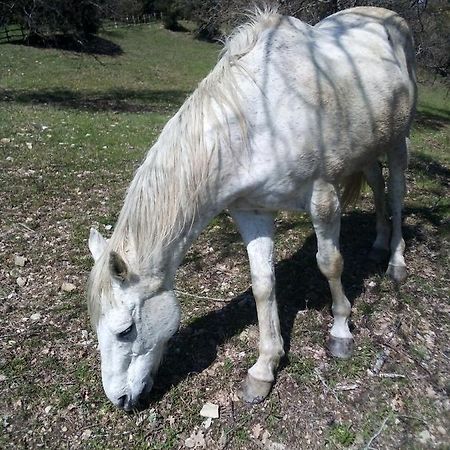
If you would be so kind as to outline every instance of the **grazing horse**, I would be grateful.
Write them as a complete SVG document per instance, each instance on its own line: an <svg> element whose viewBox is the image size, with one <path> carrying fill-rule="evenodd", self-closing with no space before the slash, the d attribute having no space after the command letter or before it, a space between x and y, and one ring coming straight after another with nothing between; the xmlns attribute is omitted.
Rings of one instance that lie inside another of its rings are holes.
<svg viewBox="0 0 450 450"><path fill-rule="evenodd" d="M390 253L387 274L399 282L406 276L401 220L408 152L408 138L416 100L413 41L407 23L394 12L379 8L359 7L334 14L313 27L294 18L283 16L270 9L257 12L231 35L217 64L166 125L132 181L111 239L107 241L95 230L90 230L89 247L95 261L88 284L89 313L99 341L103 385L108 398L118 407L129 410L139 405L150 391L167 342L180 325L180 308L173 289L175 273L189 247L214 216L227 207L247 247L259 326L259 358L249 370L241 394L245 401L253 403L263 400L270 391L279 362L284 353L276 301L273 253L274 216L279 209L309 212L317 238L317 264L330 285L334 318L328 342L330 352L337 357L350 357L353 340L348 324L351 308L341 283L343 261L339 248L340 220L343 205L357 190L363 176L373 190L376 208L376 238L372 251L372 257ZM388 193L391 219L386 213L385 187L378 159L386 157L389 170Z"/></svg>

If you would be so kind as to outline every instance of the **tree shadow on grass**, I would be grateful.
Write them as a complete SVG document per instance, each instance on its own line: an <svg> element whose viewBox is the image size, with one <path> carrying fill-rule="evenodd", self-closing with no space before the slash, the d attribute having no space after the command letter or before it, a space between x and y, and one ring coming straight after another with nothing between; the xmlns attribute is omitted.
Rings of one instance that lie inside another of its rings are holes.
<svg viewBox="0 0 450 450"><path fill-rule="evenodd" d="M438 161L431 157L425 154L415 152L412 156L409 166L411 171L414 173L418 173L427 178L438 180L442 186L449 187L450 185L450 169L442 164Z"/></svg>
<svg viewBox="0 0 450 450"><path fill-rule="evenodd" d="M416 112L415 122L415 126L420 128L424 128L430 130L437 131L449 125L450 123L450 111L438 108L430 107L427 106L423 108Z"/></svg>
<svg viewBox="0 0 450 450"><path fill-rule="evenodd" d="M256 311L250 288L234 298L225 306L195 319L187 326L182 328L170 341L167 353L160 369L149 402L158 401L171 389L191 374L202 372L216 360L218 347L241 332L250 325L256 323ZM331 298L327 282L318 270L315 256L317 247L315 235L311 232L300 249L290 258L280 261L276 266L277 293L282 333L287 354L290 348L292 330L298 313L306 307L321 310L331 304ZM367 254L375 237L374 215L363 212L355 212L342 218L341 248L345 263L343 282L347 296L352 303L364 290L364 281L369 275L382 272L386 269L368 260ZM411 227L404 227L404 238L407 243L413 240L418 231ZM256 355L257 349L248 349ZM324 340L327 332L324 325Z"/></svg>
<svg viewBox="0 0 450 450"><path fill-rule="evenodd" d="M172 112L183 103L189 93L188 91L178 90L154 90L114 89L106 91L75 91L67 89L41 89L36 91L30 90L17 90L5 89L0 95L0 102L12 102L26 104L41 104L54 106L56 108L92 111L133 112L150 112L165 113Z"/></svg>
<svg viewBox="0 0 450 450"><path fill-rule="evenodd" d="M12 44L21 45L44 49L54 49L99 56L119 56L123 54L122 48L117 44L109 40L96 35L90 35L84 38L78 38L72 35L57 34L43 37L35 35L31 36L24 40L18 40L11 42Z"/></svg>

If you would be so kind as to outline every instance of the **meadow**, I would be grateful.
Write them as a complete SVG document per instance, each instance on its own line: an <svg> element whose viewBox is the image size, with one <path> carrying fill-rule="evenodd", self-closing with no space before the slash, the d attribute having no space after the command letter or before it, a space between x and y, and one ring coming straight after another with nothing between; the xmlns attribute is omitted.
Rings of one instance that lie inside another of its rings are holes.
<svg viewBox="0 0 450 450"><path fill-rule="evenodd" d="M171 33L156 23L102 32L95 53L7 44L0 45L0 392L0 448L134 448L169 449L182 448L229 449L412 449L449 448L449 338L450 116L448 88L439 83L419 83L420 101L412 137L413 149L409 166L404 228L409 276L403 286L396 286L383 276L384 267L368 262L366 256L376 230L371 195L365 191L360 202L342 217L342 247L345 261L344 288L354 305L352 318L356 347L352 360L336 361L325 352L325 339L331 322L329 289L315 263L316 241L307 215L280 213L277 219L277 287L284 340L288 351L269 399L253 407L240 402L235 393L256 356L257 340L256 318L245 249L227 213L217 216L189 252L178 272L176 285L183 312L182 327L172 341L156 381L149 408L129 415L112 407L102 390L95 334L88 323L84 288L92 262L86 243L91 225L108 235L112 230L132 175L164 125L216 62L221 46L194 40L190 33ZM208 422L198 413L207 401L219 405L220 417Z"/></svg>

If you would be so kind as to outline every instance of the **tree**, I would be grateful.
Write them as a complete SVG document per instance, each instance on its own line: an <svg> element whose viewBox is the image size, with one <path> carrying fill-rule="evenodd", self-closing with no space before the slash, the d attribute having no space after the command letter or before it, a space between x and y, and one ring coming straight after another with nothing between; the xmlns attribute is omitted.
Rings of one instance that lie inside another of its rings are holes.
<svg viewBox="0 0 450 450"><path fill-rule="evenodd" d="M100 3L92 0L15 0L8 2L2 2L3 18L4 24L13 23L19 24L28 30L30 36L41 36L43 37L57 33L68 34L72 34L80 36L86 36L97 32L100 26Z"/></svg>
<svg viewBox="0 0 450 450"><path fill-rule="evenodd" d="M347 8L358 6L375 6L388 8L397 12L408 21L413 31L416 43L418 60L421 65L443 76L448 76L449 72L450 50L449 30L450 18L450 6L448 0L296 0L278 0L279 12L296 17L308 23L313 24L334 13ZM250 6L247 0L185 0L190 6L191 18L197 22L199 36L203 38L216 39L223 37L240 21Z"/></svg>

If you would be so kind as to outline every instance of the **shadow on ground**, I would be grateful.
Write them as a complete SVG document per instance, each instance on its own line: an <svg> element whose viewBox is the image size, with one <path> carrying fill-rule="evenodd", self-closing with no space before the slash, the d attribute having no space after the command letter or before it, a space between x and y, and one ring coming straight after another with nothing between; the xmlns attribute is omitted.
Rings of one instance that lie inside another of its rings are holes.
<svg viewBox="0 0 450 450"><path fill-rule="evenodd" d="M17 40L10 43L17 45L23 45L37 48L54 49L86 54L104 56L119 56L123 54L122 48L117 44L107 39L95 35L91 35L82 39L71 35L54 35L45 37L37 36L33 36L29 37L25 40Z"/></svg>
<svg viewBox="0 0 450 450"><path fill-rule="evenodd" d="M450 172L449 168L439 162L431 157L425 154L421 153L414 153L411 158L409 166L413 173L418 173L427 178L439 181L442 186L449 187L450 185Z"/></svg>
<svg viewBox="0 0 450 450"><path fill-rule="evenodd" d="M419 111L416 112L415 122L415 126L421 128L425 128L431 130L437 131L445 127L450 124L450 114L448 110L426 106Z"/></svg>
<svg viewBox="0 0 450 450"><path fill-rule="evenodd" d="M134 112L157 112L166 113L175 109L185 100L189 93L188 91L180 90L160 90L162 91L148 90L118 89L103 91L75 91L67 89L54 89L33 91L31 90L11 90L5 89L0 95L0 102L12 102L26 104L43 104L53 106L57 108L93 111Z"/></svg>
<svg viewBox="0 0 450 450"><path fill-rule="evenodd" d="M212 364L217 356L217 348L250 325L256 323L256 311L250 288L233 299L222 308L208 313L201 317L197 318L186 327L182 328L170 342L166 357L159 371L151 396L150 401L159 401L163 395L191 374L201 372ZM315 235L311 232L301 248L290 258L280 261L276 266L277 293L282 331L287 357L290 347L291 335L295 319L299 311L303 310L307 307L320 310L331 305L331 298L327 282L318 270L315 257L317 248ZM365 279L370 275L383 272L387 267L378 265L368 260L367 254L374 239L374 215L363 212L355 212L342 218L341 247L345 263L343 282L348 299L352 302L363 292ZM407 244L420 234L415 228L404 227L404 237ZM327 330L324 322L323 334L325 343ZM249 350L256 354L257 348Z"/></svg>

